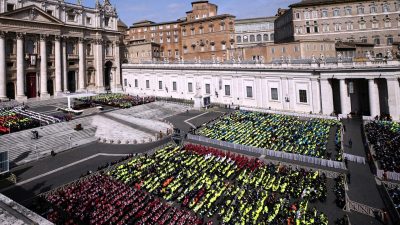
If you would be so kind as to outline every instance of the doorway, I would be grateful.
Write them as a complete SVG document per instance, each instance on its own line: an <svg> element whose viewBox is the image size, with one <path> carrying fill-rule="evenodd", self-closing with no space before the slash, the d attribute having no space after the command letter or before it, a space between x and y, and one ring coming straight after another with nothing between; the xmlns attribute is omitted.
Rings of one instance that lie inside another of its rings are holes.
<svg viewBox="0 0 400 225"><path fill-rule="evenodd" d="M76 82L75 71L69 71L68 74L68 89L70 93L75 93L76 91Z"/></svg>
<svg viewBox="0 0 400 225"><path fill-rule="evenodd" d="M9 99L15 99L15 86L13 82L8 82L7 85L6 90L6 94Z"/></svg>
<svg viewBox="0 0 400 225"><path fill-rule="evenodd" d="M104 77L105 85L106 90L110 90L111 76L112 65L113 65L111 61L107 61L105 65Z"/></svg>
<svg viewBox="0 0 400 225"><path fill-rule="evenodd" d="M47 91L50 95L54 95L54 90L53 81L52 79L48 79L47 82Z"/></svg>
<svg viewBox="0 0 400 225"><path fill-rule="evenodd" d="M27 73L26 78L27 98L33 98L37 97L36 79L36 73Z"/></svg>

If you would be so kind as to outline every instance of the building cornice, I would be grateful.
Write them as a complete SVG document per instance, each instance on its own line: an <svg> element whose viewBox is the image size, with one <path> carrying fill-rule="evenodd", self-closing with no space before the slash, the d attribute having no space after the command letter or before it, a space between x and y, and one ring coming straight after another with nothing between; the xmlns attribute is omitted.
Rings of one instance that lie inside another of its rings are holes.
<svg viewBox="0 0 400 225"><path fill-rule="evenodd" d="M400 61L392 61L394 65L388 65L380 64L382 65L361 66L357 67L349 65L342 65L338 64L324 67L318 67L318 64L306 66L294 65L290 66L286 64L287 65L259 64L250 64L246 65L236 64L123 64L122 67L124 69L138 69L167 70L184 70L207 71L228 71L251 72L287 72L326 73L339 73L372 72L395 72L400 73Z"/></svg>

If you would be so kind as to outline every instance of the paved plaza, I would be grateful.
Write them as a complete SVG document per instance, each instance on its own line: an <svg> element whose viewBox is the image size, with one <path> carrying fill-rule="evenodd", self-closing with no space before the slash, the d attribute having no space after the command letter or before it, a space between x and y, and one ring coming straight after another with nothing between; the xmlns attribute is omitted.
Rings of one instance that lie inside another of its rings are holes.
<svg viewBox="0 0 400 225"><path fill-rule="evenodd" d="M29 130L0 136L5 140L4 144L17 145L9 149L22 149L28 145L42 146L38 143L51 146L45 151L50 151L52 142L60 142L60 137L72 134L68 131L73 129L76 124L83 124L84 130L93 130L89 138L81 138L87 141L68 149L61 150L54 156L43 154L39 157L30 151L16 154L9 152L13 162L11 170L17 177L17 184L1 190L3 194L30 208L39 194L47 192L73 181L90 171L94 172L111 162L117 161L128 156L144 154L151 154L152 150L171 142L170 138L154 139L148 143L135 142L107 143L98 139L99 135L105 135L109 138L117 137L121 140L148 138L162 130L177 128L186 134L197 128L218 120L223 116L235 111L223 108L213 108L201 111L195 110L189 106L175 103L161 102L154 102L126 109L109 108L105 110L79 116L69 122L45 126L38 129L42 136L38 141L27 139L33 143L22 141L26 145L16 144L23 136L28 137ZM349 161L345 170L321 166L311 163L294 161L287 159L248 152L194 140L187 140L186 142L212 147L236 154L241 154L260 159L267 163L277 163L295 168L311 168L331 174L351 174L351 183L347 184L348 188L346 192L349 200L379 210L385 209L386 205L382 199L376 179L370 170L368 164L361 164ZM326 183L327 189L326 201L310 204L327 215L328 219L333 222L347 214L352 224L382 224L378 219L352 210L345 211L335 205L336 197L334 192L335 182L334 178L329 178ZM346 119L342 121L346 128L343 138L345 153L362 157L366 157L364 146L361 135L361 119ZM31 104L30 109L51 115L54 101ZM329 132L328 146L334 142L334 132ZM60 107L66 103L62 100L56 100ZM351 139L353 143L351 147L346 143ZM334 146L328 148L335 149Z"/></svg>

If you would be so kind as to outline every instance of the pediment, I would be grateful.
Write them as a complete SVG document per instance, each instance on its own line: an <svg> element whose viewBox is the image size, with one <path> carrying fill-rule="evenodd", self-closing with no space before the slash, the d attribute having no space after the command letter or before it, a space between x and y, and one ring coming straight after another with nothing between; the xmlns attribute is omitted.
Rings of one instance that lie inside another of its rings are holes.
<svg viewBox="0 0 400 225"><path fill-rule="evenodd" d="M9 19L25 20L31 22L39 22L55 24L62 24L64 23L60 20L45 12L41 9L34 5L24 7L16 10L0 14L0 18L1 17Z"/></svg>

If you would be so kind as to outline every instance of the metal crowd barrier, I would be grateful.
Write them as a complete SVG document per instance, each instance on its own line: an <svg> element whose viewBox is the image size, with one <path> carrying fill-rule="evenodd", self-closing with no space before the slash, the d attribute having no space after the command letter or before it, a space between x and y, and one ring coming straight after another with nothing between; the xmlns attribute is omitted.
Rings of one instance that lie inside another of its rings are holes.
<svg viewBox="0 0 400 225"><path fill-rule="evenodd" d="M329 160L313 157L298 154L283 152L275 151L266 149L253 147L249 146L222 141L217 140L208 138L201 136L189 134L187 136L188 140L193 140L203 142L233 149L252 153L256 153L261 155L265 155L274 157L287 159L294 160L327 167L346 170L345 163L337 161Z"/></svg>
<svg viewBox="0 0 400 225"><path fill-rule="evenodd" d="M325 119L340 120L336 117L324 115L311 114L301 113L289 112L274 110L258 108L246 107L241 106L240 109L248 111L253 111L265 113L277 114L291 116L308 118Z"/></svg>

